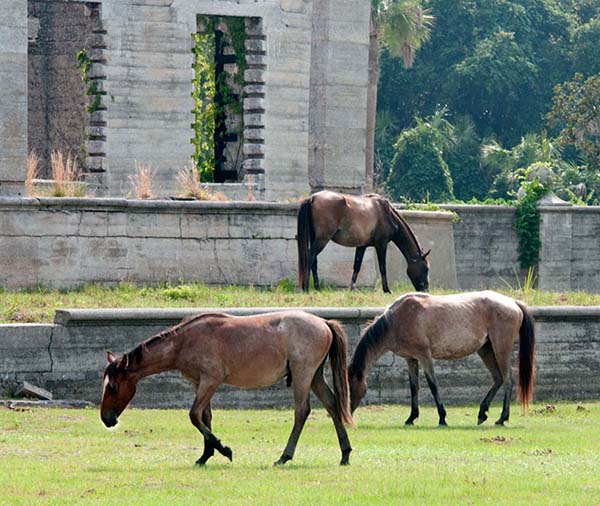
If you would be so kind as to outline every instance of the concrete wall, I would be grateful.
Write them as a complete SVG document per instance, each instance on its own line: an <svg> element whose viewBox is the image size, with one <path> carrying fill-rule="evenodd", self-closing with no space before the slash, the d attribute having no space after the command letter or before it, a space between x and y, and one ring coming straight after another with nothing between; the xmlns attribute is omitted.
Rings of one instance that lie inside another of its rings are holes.
<svg viewBox="0 0 600 506"><path fill-rule="evenodd" d="M56 398L72 398L99 402L101 395L101 378L106 362L106 350L120 354L130 349L142 340L179 321L183 316L209 310L195 309L171 309L167 310L72 310L58 311L54 325L0 325L0 395L8 393L18 381L29 381L49 389ZM598 399L600 394L600 308L563 307L531 308L537 324L536 379L535 399L540 401ZM491 383L489 373L475 354L465 360L436 362L436 374L440 383L442 399L449 405L480 402ZM409 399L408 376L405 361L387 353L370 373L367 403L407 403ZM189 384L176 373L165 373L144 379L140 384L134 405L150 407L189 407L194 397ZM242 390L222 386L215 398L215 405L221 407L263 407L292 405L291 392L281 384L262 390ZM312 312L324 318L341 320L348 332L352 351L365 324L381 312L383 308L356 308L352 309L308 308ZM273 309L220 309L237 314L252 314ZM421 391L422 403L432 403L431 396L423 379ZM502 394L498 394L491 410L498 413Z"/></svg>
<svg viewBox="0 0 600 506"><path fill-rule="evenodd" d="M454 224L454 236L456 267L458 286L463 290L489 288L506 288L507 284L513 286L518 286L517 278L522 279L518 258L518 238L515 227L515 208L508 206L478 205L443 205L444 209L455 212L458 217Z"/></svg>
<svg viewBox="0 0 600 506"><path fill-rule="evenodd" d="M88 115L85 108L88 102L86 92L88 85L83 82L81 72L77 67L77 53L84 49L90 50L94 30L98 28L98 10L89 7L90 4L71 2L50 2L43 0L29 0L28 5L29 42L28 67L28 149L35 152L40 158L39 177L51 179L50 164L50 152L55 149L78 156L80 165L86 163L86 129L88 125Z"/></svg>
<svg viewBox="0 0 600 506"><path fill-rule="evenodd" d="M357 194L365 185L364 164L369 4L352 0L241 0L235 2L211 0L99 0L91 3L72 0L31 0L31 39L42 34L44 39L56 42L46 54L38 54L34 43L30 65L32 71L30 148L40 151L44 159L49 149L65 144L71 149L85 135L87 185L99 196L125 196L132 190L128 177L134 173L136 162L153 166L156 195L175 195L177 171L192 162L192 33L196 32L196 15L237 16L247 18L247 65L243 104L245 185L253 188L257 197L277 201L310 193L311 188L342 188ZM0 16L2 31L0 49L0 143L0 194L13 194L24 182L27 145L27 0L11 0ZM77 51L85 46L92 63L89 76L97 88L98 107L82 119L81 110L70 113L81 101L81 89L62 94L62 90L74 88L77 71L64 65ZM80 10L90 9L100 15L90 23L81 23ZM68 139L55 139L64 134L65 127Z"/></svg>
<svg viewBox="0 0 600 506"><path fill-rule="evenodd" d="M136 201L120 199L0 199L0 286L15 288L40 284L55 287L76 287L90 282L113 283L125 280L146 283L186 280L215 284L232 284L273 285L285 278L297 280L296 219L298 204L280 204L260 202L208 202ZM451 213L404 211L404 215L415 231L423 248L432 248L430 278L432 285L455 288L456 281ZM355 250L330 243L319 257L319 271L323 282L349 287ZM407 284L404 260L393 245L389 248L388 263L390 287L396 281ZM373 248L366 255L359 279L360 284L372 287L379 278Z"/></svg>
<svg viewBox="0 0 600 506"><path fill-rule="evenodd" d="M26 173L27 143L27 49L28 45L27 32L27 0L13 0L4 3L0 9L0 195L19 195L23 193Z"/></svg>

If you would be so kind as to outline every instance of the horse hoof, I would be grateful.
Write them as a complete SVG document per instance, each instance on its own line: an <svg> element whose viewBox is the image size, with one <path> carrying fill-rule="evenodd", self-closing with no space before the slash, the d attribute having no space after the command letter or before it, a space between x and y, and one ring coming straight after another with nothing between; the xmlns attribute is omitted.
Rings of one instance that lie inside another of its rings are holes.
<svg viewBox="0 0 600 506"><path fill-rule="evenodd" d="M504 422L503 420L499 420L495 422L495 425L500 426L504 426Z"/></svg>
<svg viewBox="0 0 600 506"><path fill-rule="evenodd" d="M345 466L349 465L349 460L347 457L346 459L342 459L340 462L340 464L341 466Z"/></svg>
<svg viewBox="0 0 600 506"><path fill-rule="evenodd" d="M480 425L486 421L488 417L486 416L488 415L480 415L478 418L477 425Z"/></svg>
<svg viewBox="0 0 600 506"><path fill-rule="evenodd" d="M284 455L282 455L278 461L277 461L273 464L275 467L282 466L288 461L293 459L291 457Z"/></svg>
<svg viewBox="0 0 600 506"><path fill-rule="evenodd" d="M441 420L439 423L439 426L442 427L446 427L448 426L445 420Z"/></svg>
<svg viewBox="0 0 600 506"><path fill-rule="evenodd" d="M405 425L408 426L414 426L414 421L409 419L405 421Z"/></svg>
<svg viewBox="0 0 600 506"><path fill-rule="evenodd" d="M232 451L230 447L224 446L222 454L231 462L232 462Z"/></svg>
<svg viewBox="0 0 600 506"><path fill-rule="evenodd" d="M207 462L200 458L194 463L198 466L201 466L199 467L205 466L206 463Z"/></svg>
<svg viewBox="0 0 600 506"><path fill-rule="evenodd" d="M342 458L340 462L340 465L344 466L345 465L349 465L349 459L352 449L347 449L349 450L344 450L342 453Z"/></svg>

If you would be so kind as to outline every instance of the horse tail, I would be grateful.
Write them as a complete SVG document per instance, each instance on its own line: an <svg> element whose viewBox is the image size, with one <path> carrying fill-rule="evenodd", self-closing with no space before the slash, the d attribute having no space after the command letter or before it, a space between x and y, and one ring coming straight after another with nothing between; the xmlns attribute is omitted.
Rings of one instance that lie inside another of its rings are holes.
<svg viewBox="0 0 600 506"><path fill-rule="evenodd" d="M519 364L518 369L518 377L517 396L523 409L527 408L532 399L534 387L534 374L535 362L534 358L535 346L535 326L534 321L530 313L525 304L516 301L523 314L523 320L519 332L520 339L519 344L518 360Z"/></svg>
<svg viewBox="0 0 600 506"><path fill-rule="evenodd" d="M354 422L352 416L350 408L350 393L348 377L348 342L346 334L341 324L334 320L325 321L330 328L333 337L331 346L329 352L329 356L332 373L334 394L336 401L336 409L340 415L343 423L354 426Z"/></svg>
<svg viewBox="0 0 600 506"><path fill-rule="evenodd" d="M298 211L297 228L298 267L298 284L304 292L309 290L310 264L310 249L313 236L312 214L311 210L312 198L310 197L303 200Z"/></svg>

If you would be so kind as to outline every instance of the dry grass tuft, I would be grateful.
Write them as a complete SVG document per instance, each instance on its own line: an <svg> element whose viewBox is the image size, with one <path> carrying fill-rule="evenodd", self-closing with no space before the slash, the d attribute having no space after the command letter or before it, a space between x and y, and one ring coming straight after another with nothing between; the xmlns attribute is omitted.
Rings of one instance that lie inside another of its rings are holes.
<svg viewBox="0 0 600 506"><path fill-rule="evenodd" d="M34 184L34 180L38 178L39 170L39 158L36 153L32 151L29 154L27 160L27 171L25 184L26 190L28 196L35 196L36 194Z"/></svg>
<svg viewBox="0 0 600 506"><path fill-rule="evenodd" d="M198 200L225 201L229 199L222 193L218 192L213 193L206 187L201 184L199 177L198 171L194 165L191 170L186 168L181 169L178 173L177 179L180 189L179 197L192 197Z"/></svg>
<svg viewBox="0 0 600 506"><path fill-rule="evenodd" d="M51 152L50 157L51 161L52 177L54 184L52 190L52 196L61 197L73 197L85 195L85 188L81 195L81 185L79 185L80 174L76 156L70 152L65 156L63 152L55 150Z"/></svg>
<svg viewBox="0 0 600 506"><path fill-rule="evenodd" d="M150 164L146 165L135 162L135 174L128 177L132 186L132 193L135 198L140 199L149 199L153 198L152 184L152 180L154 176L154 172L152 170Z"/></svg>

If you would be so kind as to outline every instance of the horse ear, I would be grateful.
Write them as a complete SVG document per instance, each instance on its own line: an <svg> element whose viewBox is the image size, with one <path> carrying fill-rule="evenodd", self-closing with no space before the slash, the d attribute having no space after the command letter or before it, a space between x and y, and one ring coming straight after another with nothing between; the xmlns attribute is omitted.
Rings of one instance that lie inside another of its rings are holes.
<svg viewBox="0 0 600 506"><path fill-rule="evenodd" d="M108 351L107 354L107 360L109 364L115 361L117 359L111 351Z"/></svg>
<svg viewBox="0 0 600 506"><path fill-rule="evenodd" d="M126 371L128 367L129 363L129 359L127 354L124 354L123 358L121 361L121 367Z"/></svg>
<svg viewBox="0 0 600 506"><path fill-rule="evenodd" d="M431 253L431 249L430 249L422 255L423 260L424 259Z"/></svg>

